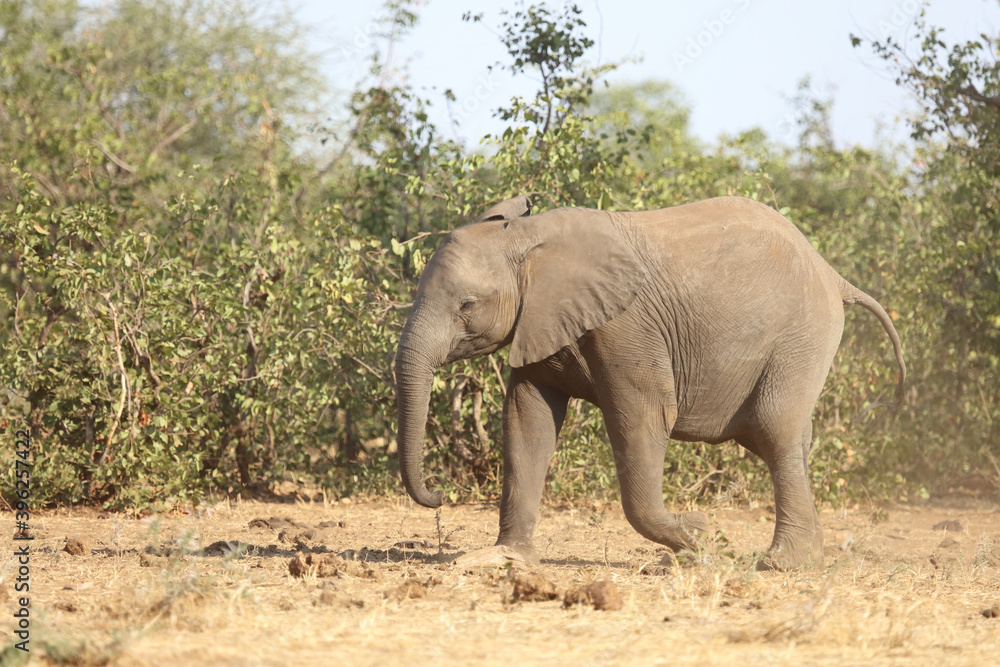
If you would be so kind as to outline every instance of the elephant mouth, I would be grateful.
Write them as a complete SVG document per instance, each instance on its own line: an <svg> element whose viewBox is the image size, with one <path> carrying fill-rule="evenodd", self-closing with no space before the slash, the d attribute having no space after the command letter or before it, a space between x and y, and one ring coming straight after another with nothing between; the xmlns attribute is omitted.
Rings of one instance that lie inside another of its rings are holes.
<svg viewBox="0 0 1000 667"><path fill-rule="evenodd" d="M510 344L513 337L513 333L498 342L485 335L461 336L452 341L450 349L444 360L445 364L469 358L492 354L502 349Z"/></svg>

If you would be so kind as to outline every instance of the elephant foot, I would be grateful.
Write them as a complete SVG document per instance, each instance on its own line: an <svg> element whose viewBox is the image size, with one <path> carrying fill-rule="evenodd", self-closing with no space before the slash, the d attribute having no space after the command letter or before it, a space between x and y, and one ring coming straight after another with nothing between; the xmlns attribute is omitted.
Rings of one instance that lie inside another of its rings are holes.
<svg viewBox="0 0 1000 667"><path fill-rule="evenodd" d="M823 540L822 530L816 517L814 522L816 527L810 532L796 534L797 539L792 539L787 533L775 538L770 549L763 556L756 566L757 571L767 571L772 570L785 571L802 568L822 567L824 559Z"/></svg>
<svg viewBox="0 0 1000 667"><path fill-rule="evenodd" d="M682 527L695 538L708 532L709 524L709 520L706 513L699 511L694 511L690 512L685 512L678 515Z"/></svg>
<svg viewBox="0 0 1000 667"><path fill-rule="evenodd" d="M699 537L708 532L709 523L707 515L702 512L688 512L675 514L662 510L652 514L643 514L631 513L626 505L626 516L632 526L645 538L668 547L676 553L686 550L697 552Z"/></svg>
<svg viewBox="0 0 1000 667"><path fill-rule="evenodd" d="M711 557L699 552L697 544L699 538L708 532L709 524L708 516L703 512L695 511L676 514L676 523L680 530L675 530L668 539L656 540L666 544L671 550L666 553L658 563L645 565L641 571L645 574L662 575L667 573L675 567L693 567L703 565L711 565L713 561Z"/></svg>
<svg viewBox="0 0 1000 667"><path fill-rule="evenodd" d="M479 549L462 555L452 561L452 565L462 569L482 567L505 567L509 565L536 566L541 562L537 554L532 547L500 545L495 546Z"/></svg>
<svg viewBox="0 0 1000 667"><path fill-rule="evenodd" d="M510 549L517 553L524 562L531 566L536 566L540 564L541 560L539 555L532 544L518 543L505 545L498 543L495 548L503 548Z"/></svg>
<svg viewBox="0 0 1000 667"><path fill-rule="evenodd" d="M666 570L676 567L691 567L712 565L714 561L709 555L686 549L676 552L670 551L663 556L657 565L659 567Z"/></svg>
<svg viewBox="0 0 1000 667"><path fill-rule="evenodd" d="M676 515L677 521L680 531L674 535L672 542L666 542L678 556L686 552L693 553L697 551L699 539L709 531L709 520L706 513L698 511L680 513Z"/></svg>
<svg viewBox="0 0 1000 667"><path fill-rule="evenodd" d="M787 550L782 547L770 549L756 564L756 571L787 571L802 568L822 567L823 563L822 551L802 553L805 550L798 550L798 554L793 550Z"/></svg>

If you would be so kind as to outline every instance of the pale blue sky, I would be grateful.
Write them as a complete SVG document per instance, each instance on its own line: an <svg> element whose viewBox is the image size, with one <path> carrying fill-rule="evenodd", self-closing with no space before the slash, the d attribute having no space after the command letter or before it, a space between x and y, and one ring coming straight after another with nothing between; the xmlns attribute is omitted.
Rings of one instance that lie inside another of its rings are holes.
<svg viewBox="0 0 1000 667"><path fill-rule="evenodd" d="M578 0L590 35L597 43L589 56L602 62L642 56L640 63L623 65L609 81L665 79L679 87L692 109L691 125L695 134L707 142L757 125L778 141L794 143L790 99L806 74L819 96L834 94L833 125L838 144L873 143L879 125L894 139L906 138L907 131L899 122L913 105L894 83L894 76L867 46L851 48L849 34L909 41L913 54L919 49L912 41L912 21L923 5L915 0L846 0L839 2L797 2L774 0L711 0L700 2L633 0ZM421 4L419 26L396 45L391 62L421 95L432 100L431 119L450 136L474 145L483 134L504 129L491 112L515 94L530 95L534 89L533 81L515 80L503 72L490 75L486 67L506 57L496 35L500 8L514 8L515 1L426 0ZM301 0L298 13L313 30L312 48L323 51L323 68L339 88L348 89L364 71L373 22L383 4L378 0ZM995 34L1000 23L1000 4L995 0L936 0L926 9L931 24L944 27L947 43L972 38L983 32ZM486 14L480 23L463 23L461 15L470 10ZM458 99L449 109L442 91L451 87Z"/></svg>

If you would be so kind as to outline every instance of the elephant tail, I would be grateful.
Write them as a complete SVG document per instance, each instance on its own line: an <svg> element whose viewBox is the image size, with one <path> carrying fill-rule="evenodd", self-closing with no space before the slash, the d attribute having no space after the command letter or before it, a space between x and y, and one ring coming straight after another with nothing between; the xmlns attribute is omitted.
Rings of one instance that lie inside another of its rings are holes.
<svg viewBox="0 0 1000 667"><path fill-rule="evenodd" d="M859 304L874 315L879 321L891 340L899 370L899 377L895 392L894 401L897 409L902 403L906 373L906 368L900 339L889 315L877 301L869 295L852 285L841 277L840 284L842 300L844 304Z"/></svg>

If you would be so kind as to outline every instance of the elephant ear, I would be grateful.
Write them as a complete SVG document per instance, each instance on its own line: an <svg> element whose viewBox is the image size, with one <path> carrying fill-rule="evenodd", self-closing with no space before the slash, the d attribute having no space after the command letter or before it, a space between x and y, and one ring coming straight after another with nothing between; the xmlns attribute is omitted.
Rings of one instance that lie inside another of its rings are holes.
<svg viewBox="0 0 1000 667"><path fill-rule="evenodd" d="M601 326L620 314L631 304L646 279L647 272L642 263L607 213L582 209L560 209L512 223L512 231L523 230L532 242L523 260L521 306L509 357L511 366L518 367L545 359L576 340L586 332Z"/></svg>
<svg viewBox="0 0 1000 667"><path fill-rule="evenodd" d="M531 209L531 200L526 196L521 195L501 202L492 207L480 216L476 222L508 220L530 215Z"/></svg>

